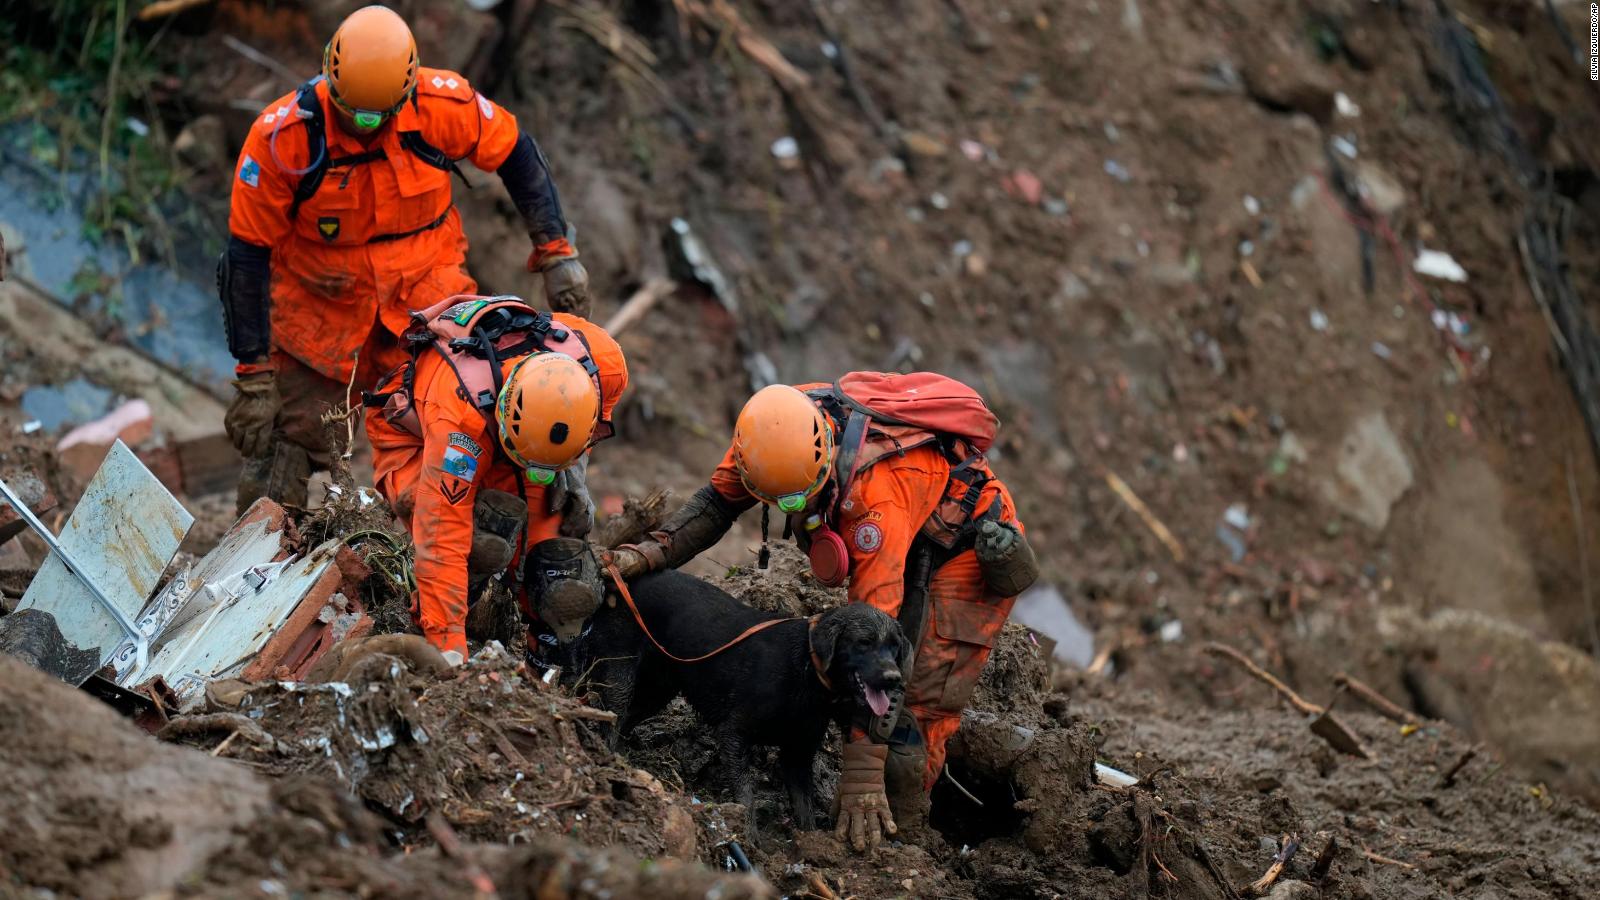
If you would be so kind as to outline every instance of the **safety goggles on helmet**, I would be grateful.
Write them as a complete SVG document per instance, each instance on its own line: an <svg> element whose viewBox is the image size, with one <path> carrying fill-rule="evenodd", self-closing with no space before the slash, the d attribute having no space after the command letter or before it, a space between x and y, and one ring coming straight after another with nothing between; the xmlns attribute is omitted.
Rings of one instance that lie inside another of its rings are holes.
<svg viewBox="0 0 1600 900"><path fill-rule="evenodd" d="M329 96L339 108L349 115L357 128L370 131L381 127L388 117L398 112L410 98L409 93L392 107L386 110L371 110L355 108L344 102L330 84Z"/></svg>
<svg viewBox="0 0 1600 900"><path fill-rule="evenodd" d="M787 513L796 513L805 509L809 501L818 494L827 483L831 473L832 465L825 465L821 469L815 482L802 491L775 496L765 493L754 486L741 469L740 475L746 489L760 501L776 506L780 511Z"/></svg>

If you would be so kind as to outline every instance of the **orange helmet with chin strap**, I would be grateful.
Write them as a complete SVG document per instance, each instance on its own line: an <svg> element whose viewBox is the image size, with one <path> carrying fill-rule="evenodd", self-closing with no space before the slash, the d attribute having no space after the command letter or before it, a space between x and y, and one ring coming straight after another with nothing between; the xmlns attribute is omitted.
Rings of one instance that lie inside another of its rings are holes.
<svg viewBox="0 0 1600 900"><path fill-rule="evenodd" d="M514 463L526 470L529 482L549 485L557 472L572 464L593 444L602 402L594 379L581 363L560 352L537 352L518 360L508 373L495 407L501 447Z"/></svg>
<svg viewBox="0 0 1600 900"><path fill-rule="evenodd" d="M335 104L352 117L359 128L376 129L387 116L397 111L413 93L417 85L418 59L416 44L410 28L396 12L380 5L371 5L355 11L342 22L325 49L323 68Z"/></svg>
<svg viewBox="0 0 1600 900"><path fill-rule="evenodd" d="M760 500L775 505L784 512L799 512L823 487L831 473L834 451L833 428L809 397L797 388L785 385L771 385L756 393L742 409L735 427L732 451L736 467L746 488Z"/></svg>

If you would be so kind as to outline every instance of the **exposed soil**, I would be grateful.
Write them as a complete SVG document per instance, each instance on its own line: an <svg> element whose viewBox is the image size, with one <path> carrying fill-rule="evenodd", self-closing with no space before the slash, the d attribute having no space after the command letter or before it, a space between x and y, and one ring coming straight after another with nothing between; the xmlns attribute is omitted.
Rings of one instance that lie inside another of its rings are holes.
<svg viewBox="0 0 1600 900"><path fill-rule="evenodd" d="M603 510L662 486L684 497L706 481L753 380L825 380L851 368L941 369L981 388L1005 422L993 462L1012 489L1050 578L1097 637L1098 675L1052 666L1020 625L1006 629L934 795L934 833L857 858L825 832L793 835L771 761L761 765L755 811L722 802L701 773L712 751L690 710L675 705L611 755L582 705L502 659L436 682L378 664L341 686L257 686L245 710L273 742L233 738L217 759L152 744L70 693L2 667L0 797L24 824L0 852L0 886L102 895L158 869L193 894L448 895L469 893L463 859L475 860L504 894L702 896L714 875L668 855L727 869L751 813L768 841L749 857L775 889L792 896L1225 897L1246 896L1287 840L1299 843L1270 897L1586 897L1600 865L1600 626L1594 625L1600 472L1515 239L1545 171L1566 214L1566 274L1584 297L1600 289L1600 107L1553 21L1583 35L1582 4L1521 2L954 0L683 2L555 0L480 13L409 1L425 62L456 67L517 114L551 159L597 290L601 323L650 276L672 275L682 286L622 336L633 383L589 474ZM289 86L210 39L232 33L307 74L347 2L271 5L225 0L172 26L194 36L186 112L217 115L233 151L250 119L218 97L265 101ZM1208 639L1233 644L1316 703L1329 703L1336 674L1356 675L1422 718L1414 732L1338 700L1373 759L1337 754L1264 687L1197 650ZM755 606L803 616L842 599L811 581L798 554L776 547L769 571L755 570L755 515L691 567ZM480 188L459 196L484 289L530 293L525 239L492 177L473 175ZM385 631L405 629L404 545L382 511L345 489L306 529L353 535L388 564L369 585ZM10 321L0 323L0 428L16 434L22 390L79 374ZM725 295L675 261L671 220L684 220L726 279ZM40 435L14 435L0 453L37 465L70 508L71 492ZM1420 249L1445 250L1468 272L1464 283L1415 274ZM1129 790L1094 784L1095 760L1147 779ZM195 553L231 518L226 499L208 503ZM752 38L767 40L802 77L773 78ZM461 858L444 858L429 812L468 841ZM825 812L835 777L833 745L818 759L817 788ZM40 558L11 544L0 566L15 577ZM231 179L221 167L190 186L220 197ZM189 739L208 752L229 736Z"/></svg>

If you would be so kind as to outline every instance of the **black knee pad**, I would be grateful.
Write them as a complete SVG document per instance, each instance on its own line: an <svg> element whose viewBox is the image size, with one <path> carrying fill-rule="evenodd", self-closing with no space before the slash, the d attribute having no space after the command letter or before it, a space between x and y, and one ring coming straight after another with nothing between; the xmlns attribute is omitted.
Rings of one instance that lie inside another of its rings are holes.
<svg viewBox="0 0 1600 900"><path fill-rule="evenodd" d="M599 563L587 541L575 538L552 538L532 546L524 564L523 579L536 613L562 643L570 642L581 633L585 622L599 607L603 594Z"/></svg>

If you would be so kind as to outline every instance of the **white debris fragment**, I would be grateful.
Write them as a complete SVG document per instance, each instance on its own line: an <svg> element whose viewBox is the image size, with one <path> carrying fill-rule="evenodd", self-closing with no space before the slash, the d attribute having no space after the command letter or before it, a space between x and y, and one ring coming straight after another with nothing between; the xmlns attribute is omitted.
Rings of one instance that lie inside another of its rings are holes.
<svg viewBox="0 0 1600 900"><path fill-rule="evenodd" d="M32 434L37 432L42 429L43 425L42 421L36 419L26 422L21 427L22 434Z"/></svg>
<svg viewBox="0 0 1600 900"><path fill-rule="evenodd" d="M1309 313L1310 324L1313 329L1318 332L1324 332L1328 330L1329 326L1329 320L1326 314L1319 309L1314 309Z"/></svg>
<svg viewBox="0 0 1600 900"><path fill-rule="evenodd" d="M1420 274L1460 283L1468 281L1467 271L1448 253L1441 251L1422 249L1414 260L1413 269Z"/></svg>
<svg viewBox="0 0 1600 900"><path fill-rule="evenodd" d="M782 160L795 159L799 154L799 148L797 140L791 136L784 136L774 141L771 146L771 154L776 158Z"/></svg>
<svg viewBox="0 0 1600 900"><path fill-rule="evenodd" d="M1159 634L1163 642L1169 643L1173 643L1182 639L1183 635L1183 626L1181 620L1171 620L1162 625L1160 629Z"/></svg>
<svg viewBox="0 0 1600 900"><path fill-rule="evenodd" d="M1225 510L1223 518L1227 524L1241 531L1249 530L1251 522L1247 507L1241 503L1236 503L1231 505Z"/></svg>
<svg viewBox="0 0 1600 900"><path fill-rule="evenodd" d="M1331 141L1331 145L1336 151L1350 159L1357 159L1358 151L1356 145L1352 141L1345 137L1341 136L1334 136Z"/></svg>
<svg viewBox="0 0 1600 900"><path fill-rule="evenodd" d="M1335 105L1337 113L1341 116L1348 118L1358 118L1361 114L1361 110L1360 106L1350 99L1347 95L1342 92L1335 93Z"/></svg>
<svg viewBox="0 0 1600 900"><path fill-rule="evenodd" d="M1252 195L1247 194L1243 198L1243 205L1248 214L1252 216L1260 215L1261 209L1260 201Z"/></svg>
<svg viewBox="0 0 1600 900"><path fill-rule="evenodd" d="M1098 782L1109 786L1122 787L1128 787L1137 783L1139 778L1097 762L1094 766L1095 777Z"/></svg>

